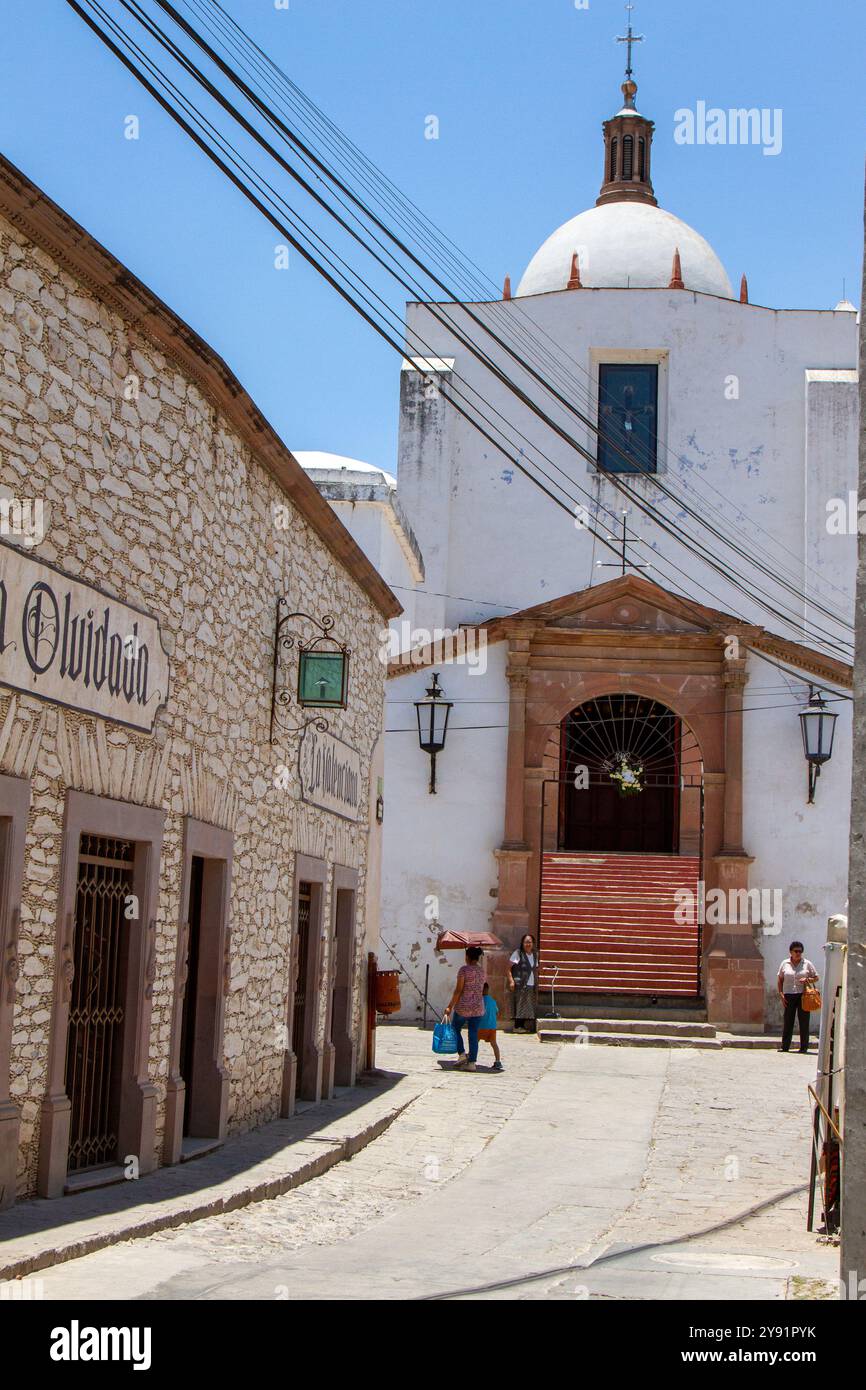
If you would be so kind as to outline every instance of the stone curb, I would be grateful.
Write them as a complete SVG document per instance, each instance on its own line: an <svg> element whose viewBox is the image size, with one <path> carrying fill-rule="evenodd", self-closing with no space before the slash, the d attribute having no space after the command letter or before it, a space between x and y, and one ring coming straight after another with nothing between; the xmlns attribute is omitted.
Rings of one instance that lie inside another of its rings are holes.
<svg viewBox="0 0 866 1390"><path fill-rule="evenodd" d="M43 1247L10 1259L0 1246L0 1280L16 1279L128 1240L140 1239L158 1232L192 1223L202 1218L233 1211L254 1203L275 1198L321 1175L340 1162L352 1157L387 1130L394 1121L419 1098L422 1091L414 1089L412 1094L394 1104L360 1130L338 1137L328 1137L328 1129L345 1128L350 1115L326 1119L319 1136L313 1134L288 1145L286 1150L293 1165L289 1171L251 1182L242 1178L231 1178L218 1184L207 1199L176 1198L173 1209L154 1215L139 1215L142 1207L134 1208L115 1226L92 1230L64 1243L56 1226L34 1235L11 1236L8 1244L44 1242ZM195 1161L194 1166L198 1171L207 1158ZM153 1177L165 1172L175 1173L177 1169L157 1170ZM114 1213L107 1220L117 1219Z"/></svg>

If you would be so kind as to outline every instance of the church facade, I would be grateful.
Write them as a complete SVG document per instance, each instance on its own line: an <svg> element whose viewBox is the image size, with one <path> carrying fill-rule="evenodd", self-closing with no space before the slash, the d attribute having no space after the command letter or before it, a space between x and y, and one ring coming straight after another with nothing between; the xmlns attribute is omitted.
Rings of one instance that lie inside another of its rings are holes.
<svg viewBox="0 0 866 1390"><path fill-rule="evenodd" d="M419 651L390 667L382 930L412 982L404 984L404 1016L417 1016L425 989L436 1009L447 1003L459 954L438 949L442 931L494 932L509 952L527 930L540 939L541 988L562 1001L691 1002L722 1028L758 1032L775 1016L775 971L793 936L816 958L829 914L845 909L850 761L850 622L856 558L856 527L833 524L857 479L857 311L847 302L825 311L770 308L751 303L745 276L735 293L719 257L700 234L658 205L651 177L653 124L636 109L636 85L627 74L621 109L604 124L604 165L598 202L547 238L516 287L497 302L408 306L397 481L400 506L421 548L426 579L413 598ZM435 672L451 709L431 796L428 755L419 746L414 713ZM836 716L832 757L812 787L798 717L815 691ZM483 401L486 435L454 407ZM463 636L425 649L438 631Z"/></svg>

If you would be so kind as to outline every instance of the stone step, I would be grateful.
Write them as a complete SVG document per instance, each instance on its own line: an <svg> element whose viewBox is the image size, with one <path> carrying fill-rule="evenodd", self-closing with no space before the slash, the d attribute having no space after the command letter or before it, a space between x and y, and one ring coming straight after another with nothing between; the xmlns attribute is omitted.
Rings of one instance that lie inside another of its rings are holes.
<svg viewBox="0 0 866 1390"><path fill-rule="evenodd" d="M699 856L656 853L632 853L573 851L548 851L543 852L545 863L583 865L596 865L611 864L619 867L625 865L686 865L698 868L700 861Z"/></svg>
<svg viewBox="0 0 866 1390"><path fill-rule="evenodd" d="M553 1019L538 1018L538 1026L568 1032L586 1031L590 1032L650 1034L701 1037L716 1037L717 1029L707 1022L681 1021L670 1019L627 1019L606 1017L602 1018L575 1018Z"/></svg>
<svg viewBox="0 0 866 1390"><path fill-rule="evenodd" d="M716 1037L694 1037L668 1033L641 1033L637 1034L613 1032L588 1033L582 1036L587 1040L578 1044L575 1032L545 1027L539 1020L537 1034L541 1043L560 1043L578 1046L692 1047L720 1049L724 1044Z"/></svg>
<svg viewBox="0 0 866 1390"><path fill-rule="evenodd" d="M586 962L584 970L577 966L567 970L563 968L556 977L552 970L540 970L540 984L542 989L552 988L559 991L598 993L613 992L628 992L653 996L661 989L670 989L676 985L680 985L679 994L684 995L697 994L697 968L679 969L663 964L642 969L621 969L601 963Z"/></svg>
<svg viewBox="0 0 866 1390"><path fill-rule="evenodd" d="M555 1003L556 1012L568 1019L586 1020L596 1018L682 1022L707 1022L706 1004L691 1001L681 996L678 1002L652 1004L650 991L624 1002L621 995L613 993L599 995L583 993L561 995L557 989ZM548 990L544 990L539 1000L541 1011L553 1012ZM555 1020L548 1019L541 1021L551 1022Z"/></svg>

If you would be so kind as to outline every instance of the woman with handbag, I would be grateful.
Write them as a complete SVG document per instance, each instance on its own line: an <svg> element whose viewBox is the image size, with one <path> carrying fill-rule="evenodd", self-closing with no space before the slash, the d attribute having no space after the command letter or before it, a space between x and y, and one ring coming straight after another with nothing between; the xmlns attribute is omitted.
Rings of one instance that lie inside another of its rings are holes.
<svg viewBox="0 0 866 1390"><path fill-rule="evenodd" d="M465 964L459 969L455 990L443 1016L443 1021L452 1022L457 1034L458 1060L454 1067L475 1072L478 1052L478 1033L485 1011L483 994L486 972L481 962L483 953L480 947L467 947L465 954ZM464 1051L462 1031L465 1025L468 1036L468 1054Z"/></svg>
<svg viewBox="0 0 866 1390"><path fill-rule="evenodd" d="M782 1040L780 1051L789 1052L792 1039L795 1017L799 1024L800 1053L808 1053L809 1046L810 1010L803 1006L811 1004L814 1011L814 985L819 978L814 966L804 955L803 943L795 940L790 943L789 958L783 960L779 969L777 981L778 992L784 1008ZM803 998L807 990L812 997Z"/></svg>
<svg viewBox="0 0 866 1390"><path fill-rule="evenodd" d="M535 1031L537 1004L537 987L536 974L537 960L534 936L527 933L522 939L520 945L510 956L511 982L514 993L514 1031L524 1031L531 1033Z"/></svg>

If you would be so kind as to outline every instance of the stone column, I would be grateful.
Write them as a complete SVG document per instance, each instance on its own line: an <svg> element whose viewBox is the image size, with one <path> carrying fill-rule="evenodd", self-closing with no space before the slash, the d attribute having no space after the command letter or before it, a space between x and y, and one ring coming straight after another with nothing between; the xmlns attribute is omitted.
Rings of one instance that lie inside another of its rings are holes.
<svg viewBox="0 0 866 1390"><path fill-rule="evenodd" d="M530 677L529 666L530 637L526 635L510 639L507 673L509 685L509 715L503 844L494 853L499 865L499 890L497 907L493 915L493 929L511 949L528 928L527 878L531 851L525 836L525 747L526 697Z"/></svg>
<svg viewBox="0 0 866 1390"><path fill-rule="evenodd" d="M505 811L503 849L526 849L524 827L525 814L524 801L525 737L526 695L529 679L528 652L510 652L507 673L509 688L509 725L508 732Z"/></svg>
<svg viewBox="0 0 866 1390"><path fill-rule="evenodd" d="M722 678L725 695L725 762L722 850L713 855L715 887L723 892L724 913L716 902L707 903L708 922L705 926L705 985L709 1021L734 1031L762 1032L765 1012L763 958L755 940L755 925L749 920L746 893L752 860L743 845L743 694L747 680L745 659L727 659L723 661Z"/></svg>
<svg viewBox="0 0 866 1390"><path fill-rule="evenodd" d="M743 693L748 678L744 659L726 661L723 670L723 681L725 693L725 768L724 839L723 854L746 857L743 845L743 722Z"/></svg>

